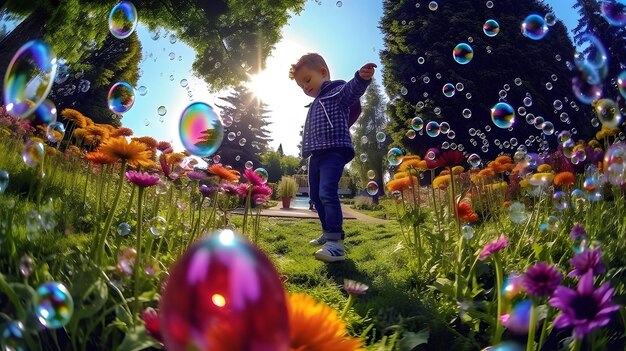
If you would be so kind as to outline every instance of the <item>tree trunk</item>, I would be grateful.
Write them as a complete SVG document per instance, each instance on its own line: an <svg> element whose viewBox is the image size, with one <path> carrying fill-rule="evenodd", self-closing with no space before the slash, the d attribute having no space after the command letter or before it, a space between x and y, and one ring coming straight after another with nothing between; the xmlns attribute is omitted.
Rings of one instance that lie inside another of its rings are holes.
<svg viewBox="0 0 626 351"><path fill-rule="evenodd" d="M43 11L35 11L19 24L16 28L0 41L0 79L4 79L6 71L11 60L19 48L25 43L30 40L43 37L46 15L41 12ZM0 102L4 104L2 97L0 95Z"/></svg>

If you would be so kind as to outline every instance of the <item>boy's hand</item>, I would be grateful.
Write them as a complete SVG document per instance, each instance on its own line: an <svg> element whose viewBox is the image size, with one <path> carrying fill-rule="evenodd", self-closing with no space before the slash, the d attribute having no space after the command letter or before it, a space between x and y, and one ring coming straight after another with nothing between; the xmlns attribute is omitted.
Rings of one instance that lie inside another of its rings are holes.
<svg viewBox="0 0 626 351"><path fill-rule="evenodd" d="M375 72L375 67L376 69L377 65L373 63L368 63L366 64L360 68L359 72L358 72L360 77L365 80L371 80Z"/></svg>

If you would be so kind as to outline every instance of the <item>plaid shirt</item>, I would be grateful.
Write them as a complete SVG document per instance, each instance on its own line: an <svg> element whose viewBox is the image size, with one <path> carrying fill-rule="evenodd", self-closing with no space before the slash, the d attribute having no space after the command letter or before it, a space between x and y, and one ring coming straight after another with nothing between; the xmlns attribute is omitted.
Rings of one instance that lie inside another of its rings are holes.
<svg viewBox="0 0 626 351"><path fill-rule="evenodd" d="M363 94L371 81L362 79L356 71L354 78L347 82L341 80L324 82L320 93L310 105L304 128L302 145L303 157L307 158L314 152L333 148L349 148L352 152L350 159L354 156L354 149L350 135L348 123L350 106L357 102Z"/></svg>

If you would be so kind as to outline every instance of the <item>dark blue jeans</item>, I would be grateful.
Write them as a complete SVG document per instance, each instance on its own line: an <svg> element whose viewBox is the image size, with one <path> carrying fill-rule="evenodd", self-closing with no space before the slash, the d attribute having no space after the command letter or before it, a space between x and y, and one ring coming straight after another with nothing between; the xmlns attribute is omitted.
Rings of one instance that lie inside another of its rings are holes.
<svg viewBox="0 0 626 351"><path fill-rule="evenodd" d="M315 205L322 227L324 237L328 240L343 240L345 236L342 226L343 220L342 212L338 192L339 182L341 178L345 164L345 157L340 151L331 151L311 156L308 167L309 193L311 199Z"/></svg>

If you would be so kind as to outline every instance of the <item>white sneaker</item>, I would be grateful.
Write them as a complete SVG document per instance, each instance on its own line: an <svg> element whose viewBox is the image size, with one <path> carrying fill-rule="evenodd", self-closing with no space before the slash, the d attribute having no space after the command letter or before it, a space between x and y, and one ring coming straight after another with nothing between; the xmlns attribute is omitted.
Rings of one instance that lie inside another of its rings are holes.
<svg viewBox="0 0 626 351"><path fill-rule="evenodd" d="M327 240L323 234L317 238L313 239L309 241L309 244L313 246L320 246L324 245L327 241Z"/></svg>
<svg viewBox="0 0 626 351"><path fill-rule="evenodd" d="M327 263L341 261L345 260L345 250L342 242L336 241L326 241L320 249L314 253L315 258L319 260Z"/></svg>

